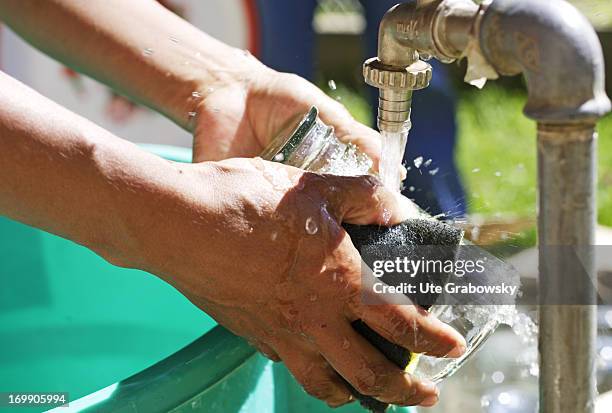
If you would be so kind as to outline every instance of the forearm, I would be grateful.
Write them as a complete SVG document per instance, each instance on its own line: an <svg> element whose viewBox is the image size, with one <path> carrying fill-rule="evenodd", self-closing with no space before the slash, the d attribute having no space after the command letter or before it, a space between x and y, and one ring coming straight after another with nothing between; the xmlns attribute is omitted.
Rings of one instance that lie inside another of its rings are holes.
<svg viewBox="0 0 612 413"><path fill-rule="evenodd" d="M0 17L14 30L35 46L73 68L95 78L137 101L163 113L185 129L193 128L189 113L194 111L200 98L195 92L205 96L207 88L244 78L250 67L260 66L255 60L207 35L152 0L3 0L0 4Z"/></svg>
<svg viewBox="0 0 612 413"><path fill-rule="evenodd" d="M133 235L138 227L146 228L160 219L151 214L162 214L164 204L174 197L173 189L181 180L178 166L150 154L60 107L23 85L0 72L0 172L0 214L46 230L88 246L109 260L128 266L141 266L138 262L129 261L128 257L140 248ZM156 212L150 205L157 205L161 212Z"/></svg>

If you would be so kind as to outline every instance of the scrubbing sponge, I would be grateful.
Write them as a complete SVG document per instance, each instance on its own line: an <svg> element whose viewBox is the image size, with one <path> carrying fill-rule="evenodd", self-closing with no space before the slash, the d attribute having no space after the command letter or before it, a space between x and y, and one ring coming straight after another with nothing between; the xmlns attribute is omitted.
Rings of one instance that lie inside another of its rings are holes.
<svg viewBox="0 0 612 413"><path fill-rule="evenodd" d="M428 253L428 260L443 260L454 259L463 234L461 230L438 221L430 219L411 219L393 227L365 226L343 224L353 243L362 255L362 259L370 266L373 259L382 260L392 259L400 255L415 259L421 258L418 254L423 253L423 245ZM360 320L356 320L352 324L353 328L357 331L399 368L406 369L414 355L409 350L388 341L373 330ZM363 407L374 413L383 413L387 411L388 405L373 398L359 393L351 387L351 391ZM412 301L426 308L435 302L435 296L429 295L416 295L410 297ZM426 278L437 283L443 282L449 274L441 274L421 273L412 278L418 281ZM363 257L366 250L368 257Z"/></svg>
<svg viewBox="0 0 612 413"><path fill-rule="evenodd" d="M386 227L374 225L364 225L343 224L344 229L346 230L355 246L359 250L366 246L383 245L393 248L402 245L423 246L428 245L451 246L458 246L462 239L463 234L461 230L437 220L429 219L416 218L410 219L398 225L390 227Z"/></svg>

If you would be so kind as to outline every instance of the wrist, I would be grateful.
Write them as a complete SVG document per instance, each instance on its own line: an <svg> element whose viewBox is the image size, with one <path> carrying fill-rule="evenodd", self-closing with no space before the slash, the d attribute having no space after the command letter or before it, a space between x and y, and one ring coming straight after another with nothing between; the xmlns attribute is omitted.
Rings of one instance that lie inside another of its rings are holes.
<svg viewBox="0 0 612 413"><path fill-rule="evenodd" d="M210 186L210 170L214 169L210 163L188 164L166 161L145 152L138 171L130 174L129 178L123 182L115 176L109 179L122 195L116 197L115 211L121 222L121 233L116 240L120 244L114 249L120 253L113 262L121 266L140 269L151 273L178 287L184 285L183 281L192 269L184 269L184 255L189 252L193 242L189 234L196 231L202 234L207 234L213 195ZM131 164L137 163L132 159ZM110 171L111 176L116 174Z"/></svg>
<svg viewBox="0 0 612 413"><path fill-rule="evenodd" d="M212 49L204 47L193 47L188 43L174 50L172 60L176 63L164 74L168 80L155 99L155 107L170 118L182 128L193 133L198 115L205 104L208 96L218 90L241 84L248 88L261 74L271 70L246 51L234 48L221 44L216 44Z"/></svg>

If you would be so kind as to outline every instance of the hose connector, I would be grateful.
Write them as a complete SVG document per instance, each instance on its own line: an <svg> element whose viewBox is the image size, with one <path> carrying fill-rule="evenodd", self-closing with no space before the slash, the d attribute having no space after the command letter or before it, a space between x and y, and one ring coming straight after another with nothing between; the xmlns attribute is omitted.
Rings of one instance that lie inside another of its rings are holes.
<svg viewBox="0 0 612 413"><path fill-rule="evenodd" d="M364 78L367 84L379 88L380 92L377 124L380 131L399 132L410 128L410 119L412 91L428 87L432 76L432 70L430 64L418 59L406 66L394 66L383 64L377 56L365 62L363 68Z"/></svg>

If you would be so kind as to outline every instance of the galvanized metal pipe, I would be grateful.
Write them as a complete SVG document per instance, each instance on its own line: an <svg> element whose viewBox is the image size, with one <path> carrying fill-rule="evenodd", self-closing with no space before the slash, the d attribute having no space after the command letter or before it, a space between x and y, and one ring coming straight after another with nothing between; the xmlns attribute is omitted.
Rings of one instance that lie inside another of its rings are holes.
<svg viewBox="0 0 612 413"><path fill-rule="evenodd" d="M593 124L565 125L538 124L538 137L539 218L538 222L540 290L541 305L539 310L540 398L540 413L574 412L579 413L593 413L596 393L595 348L596 344L596 305L585 305L595 302L594 284L576 274L577 270L583 270L585 275L594 276L593 246L596 217L595 187L596 177L596 136ZM568 285L568 280L575 282Z"/></svg>

